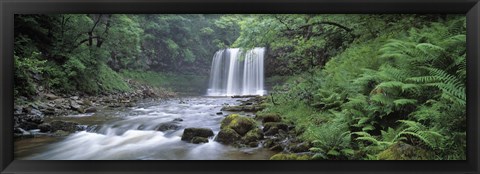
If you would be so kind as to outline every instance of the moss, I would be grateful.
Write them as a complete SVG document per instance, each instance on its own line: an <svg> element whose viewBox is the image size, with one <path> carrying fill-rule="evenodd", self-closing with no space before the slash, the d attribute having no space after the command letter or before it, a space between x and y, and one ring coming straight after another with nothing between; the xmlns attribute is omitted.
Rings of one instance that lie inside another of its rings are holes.
<svg viewBox="0 0 480 174"><path fill-rule="evenodd" d="M217 136L216 135L215 141L225 144L233 144L237 141L241 139L241 137L237 132L230 128L226 127L226 128L221 129Z"/></svg>
<svg viewBox="0 0 480 174"><path fill-rule="evenodd" d="M237 114L231 114L229 115L225 118L222 120L221 125L221 129L222 129L229 125L232 121L233 120L239 117L239 115Z"/></svg>
<svg viewBox="0 0 480 174"><path fill-rule="evenodd" d="M392 145L388 148L377 155L377 159L380 160L424 160L433 159L431 153L421 148L413 146L408 144L402 143L397 143Z"/></svg>
<svg viewBox="0 0 480 174"><path fill-rule="evenodd" d="M241 139L243 140L245 144L253 142L255 142L262 139L263 138L263 134L261 130L258 128L254 128L256 129L253 129L246 133L244 137Z"/></svg>
<svg viewBox="0 0 480 174"><path fill-rule="evenodd" d="M291 154L280 153L278 154L276 154L271 157L270 160L309 160L312 158L308 155Z"/></svg>
<svg viewBox="0 0 480 174"><path fill-rule="evenodd" d="M246 134L247 132L256 127L256 122L251 118L240 116L237 114L231 114L224 119L221 124L221 129L228 127L234 130L239 134L242 136Z"/></svg>
<svg viewBox="0 0 480 174"><path fill-rule="evenodd" d="M100 84L100 89L111 92L116 91L122 91L122 92L126 91L130 91L131 89L127 83L124 80L118 73L114 71L106 65L102 64L99 69L98 80L98 82L95 82Z"/></svg>

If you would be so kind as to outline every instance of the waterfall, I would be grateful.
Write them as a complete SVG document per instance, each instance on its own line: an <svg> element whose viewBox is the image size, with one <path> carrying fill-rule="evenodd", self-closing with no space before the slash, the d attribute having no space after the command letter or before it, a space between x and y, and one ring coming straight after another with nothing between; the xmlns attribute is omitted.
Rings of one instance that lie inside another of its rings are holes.
<svg viewBox="0 0 480 174"><path fill-rule="evenodd" d="M217 51L213 57L210 75L209 88L206 95L213 96L222 96L245 95L263 95L267 92L264 89L264 58L265 48L255 48L250 50L244 51L238 48L230 48Z"/></svg>

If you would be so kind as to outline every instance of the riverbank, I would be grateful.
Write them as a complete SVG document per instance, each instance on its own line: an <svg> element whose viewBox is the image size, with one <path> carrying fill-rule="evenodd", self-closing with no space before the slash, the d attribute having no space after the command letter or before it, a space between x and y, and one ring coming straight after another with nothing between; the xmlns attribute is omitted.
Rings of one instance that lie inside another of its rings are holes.
<svg viewBox="0 0 480 174"><path fill-rule="evenodd" d="M38 131L54 136L61 135L66 135L73 132L86 129L86 127L79 127L77 123L73 122L55 121L55 117L63 117L71 115L92 114L100 110L107 108L130 107L134 106L136 101L146 99L161 100L171 98L177 96L174 92L158 87L154 87L129 79L124 79L132 90L128 92L115 92L96 95L72 95L48 93L41 91L37 96L32 99L28 99L25 97L16 98L14 108L14 138L34 137ZM45 122L47 117L53 122Z"/></svg>
<svg viewBox="0 0 480 174"><path fill-rule="evenodd" d="M269 112L264 110L268 105L268 96L256 96L240 102L241 104L233 106L224 106L222 110L238 112L254 112L254 115L231 114L223 120L221 126L222 130L217 137L218 141L227 144L233 144L234 146L241 147L248 146L255 147L259 145L276 153L276 154L269 159L273 160L309 160L314 154L308 150L312 147L312 142L299 138L305 132L304 128L297 127L293 121L289 121L283 116L275 112Z"/></svg>

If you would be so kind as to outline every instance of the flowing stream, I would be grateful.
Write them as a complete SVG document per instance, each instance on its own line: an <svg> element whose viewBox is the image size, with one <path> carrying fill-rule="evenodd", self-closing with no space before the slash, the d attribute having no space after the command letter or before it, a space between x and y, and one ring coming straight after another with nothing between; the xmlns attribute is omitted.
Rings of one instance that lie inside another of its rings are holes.
<svg viewBox="0 0 480 174"><path fill-rule="evenodd" d="M185 127L211 128L216 136L219 132L221 120L229 113L224 111L222 115L217 115L223 105L239 104L238 98L216 97L188 97L183 98L165 101L151 101L139 102L137 107L108 109L102 110L92 115L77 115L53 118L87 124L97 124L98 126L89 127L90 130L73 133L66 137L59 138L47 136L20 140L15 143L15 159L39 160L82 160L86 159L101 160L248 160L269 159L274 153L263 147L245 148L237 148L220 144L210 138L208 143L200 144L193 144L180 140ZM165 123L171 123L174 119L181 120L177 122L180 128L176 130L157 131L158 126ZM241 113L250 116L253 113Z"/></svg>

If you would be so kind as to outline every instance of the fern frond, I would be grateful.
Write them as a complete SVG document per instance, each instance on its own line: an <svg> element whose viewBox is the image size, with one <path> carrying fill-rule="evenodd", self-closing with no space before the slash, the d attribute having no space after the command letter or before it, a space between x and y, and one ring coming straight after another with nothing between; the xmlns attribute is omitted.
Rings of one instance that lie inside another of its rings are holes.
<svg viewBox="0 0 480 174"><path fill-rule="evenodd" d="M424 125L418 122L410 120L400 120L397 122L399 122L403 123L406 127L405 129L398 134L395 138L396 139L400 139L398 138L403 137L407 138L409 136L414 137L418 139L425 145L433 149L439 147L443 137L440 133L434 130L428 128Z"/></svg>

